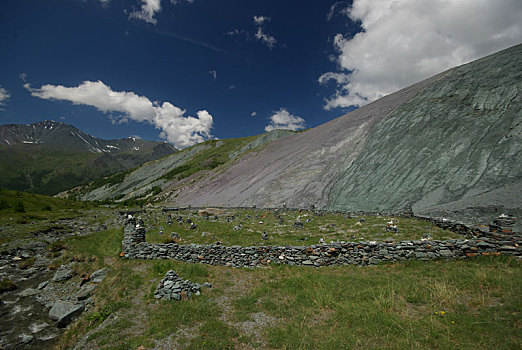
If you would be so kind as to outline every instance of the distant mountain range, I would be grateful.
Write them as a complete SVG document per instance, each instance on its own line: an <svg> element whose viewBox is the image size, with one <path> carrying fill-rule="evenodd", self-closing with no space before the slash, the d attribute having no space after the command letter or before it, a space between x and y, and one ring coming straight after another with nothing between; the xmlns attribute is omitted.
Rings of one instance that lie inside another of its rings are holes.
<svg viewBox="0 0 522 350"><path fill-rule="evenodd" d="M247 140L237 141L209 142L184 150L154 163L142 166L111 184L96 188L86 188L82 195L83 199L128 198L144 198L169 205L279 207L285 203L289 207L311 207L331 210L399 212L411 206L416 214L435 216L484 224L502 212L522 216L522 44L462 66L456 67L389 95L332 121L309 130L284 137L273 137L265 144L259 143L248 152L236 152L246 146ZM221 159L218 167L204 167L214 159ZM236 157L224 162L223 154Z"/></svg>
<svg viewBox="0 0 522 350"><path fill-rule="evenodd" d="M111 140L103 140L87 134L71 125L65 123L52 121L44 121L26 125L16 124L0 125L0 187L9 189L27 191L44 194L52 195L83 183L119 172L131 169L146 162L160 158L177 151L173 146L165 142L152 141L130 138Z"/></svg>

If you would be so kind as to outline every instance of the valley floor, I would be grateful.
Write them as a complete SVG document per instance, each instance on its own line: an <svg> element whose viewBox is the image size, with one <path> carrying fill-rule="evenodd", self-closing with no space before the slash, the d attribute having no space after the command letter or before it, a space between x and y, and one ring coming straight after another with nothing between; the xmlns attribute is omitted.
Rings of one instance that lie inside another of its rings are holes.
<svg viewBox="0 0 522 350"><path fill-rule="evenodd" d="M53 274L60 265L70 265L74 276L66 281L49 283L55 285L79 287L83 275L107 267L107 277L97 285L85 311L63 331L55 331L58 335L51 345L58 349L202 349L295 349L386 348L393 349L416 348L513 349L522 347L521 315L522 301L522 262L517 258L502 256L488 256L470 259L443 261L411 261L362 267L350 266L313 268L289 266L270 266L254 269L241 269L168 261L145 261L120 258L123 231L116 219L116 210L99 208L97 212L78 210L64 239L54 243L46 242L47 247L36 260L49 259L41 273ZM153 296L158 283L170 269L182 277L196 283L210 282L211 288L203 287L201 295L179 301L158 301ZM24 232L24 225L33 225L37 218L17 225L2 224L2 234L10 231L23 236L39 229L32 226ZM5 348L37 348L38 332L33 338L26 343L2 344ZM1 294L0 298L19 293L20 289ZM15 241L8 240L4 248L14 249ZM49 330L57 329L52 320L46 320ZM37 288L39 281L34 280L34 286L23 284L23 288ZM12 259L2 264L14 268ZM44 315L48 310L41 305ZM21 214L13 220L23 219Z"/></svg>

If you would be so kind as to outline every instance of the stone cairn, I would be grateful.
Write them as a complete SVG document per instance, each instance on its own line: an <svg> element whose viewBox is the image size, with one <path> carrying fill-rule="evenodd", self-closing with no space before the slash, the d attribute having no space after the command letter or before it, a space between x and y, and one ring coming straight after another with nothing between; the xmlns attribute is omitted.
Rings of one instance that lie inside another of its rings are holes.
<svg viewBox="0 0 522 350"><path fill-rule="evenodd" d="M172 269L166 273L165 277L161 280L157 286L154 296L156 299L175 300L190 299L193 294L200 296L201 292L201 285L197 283L193 283L188 280L184 280L177 275Z"/></svg>
<svg viewBox="0 0 522 350"><path fill-rule="evenodd" d="M493 223L489 225L489 232L492 233L513 234L512 228L515 223L516 218L510 215L503 214L493 220Z"/></svg>
<svg viewBox="0 0 522 350"><path fill-rule="evenodd" d="M146 231L145 229L145 225L142 219L137 219L130 215L128 215L126 220L124 229L125 233L124 238L128 239L130 244L137 244L145 241L145 235Z"/></svg>

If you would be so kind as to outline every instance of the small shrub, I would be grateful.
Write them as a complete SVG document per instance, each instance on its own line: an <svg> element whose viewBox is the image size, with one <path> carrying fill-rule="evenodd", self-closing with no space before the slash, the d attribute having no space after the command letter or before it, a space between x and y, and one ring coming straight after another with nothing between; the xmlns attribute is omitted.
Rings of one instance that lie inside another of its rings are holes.
<svg viewBox="0 0 522 350"><path fill-rule="evenodd" d="M52 207L48 204L46 204L42 207L41 211L52 211Z"/></svg>
<svg viewBox="0 0 522 350"><path fill-rule="evenodd" d="M19 200L16 203L15 201L14 208L15 212L21 212L21 213L25 212L25 208L23 202Z"/></svg>
<svg viewBox="0 0 522 350"><path fill-rule="evenodd" d="M0 294L6 292L16 290L17 288L16 284L10 280L6 278L5 278L0 281Z"/></svg>
<svg viewBox="0 0 522 350"><path fill-rule="evenodd" d="M162 192L162 188L159 186L153 186L151 190L151 191L153 195L154 196L155 196L160 193Z"/></svg>
<svg viewBox="0 0 522 350"><path fill-rule="evenodd" d="M65 243L58 241L51 243L48 247L49 250L54 253L55 252L59 252L62 250L68 249L67 245Z"/></svg>
<svg viewBox="0 0 522 350"><path fill-rule="evenodd" d="M35 257L33 257L20 261L20 263L18 265L19 268L22 269L27 269L33 266L36 259Z"/></svg>
<svg viewBox="0 0 522 350"><path fill-rule="evenodd" d="M2 199L0 201L0 210L6 209L11 207L10 206L6 200Z"/></svg>

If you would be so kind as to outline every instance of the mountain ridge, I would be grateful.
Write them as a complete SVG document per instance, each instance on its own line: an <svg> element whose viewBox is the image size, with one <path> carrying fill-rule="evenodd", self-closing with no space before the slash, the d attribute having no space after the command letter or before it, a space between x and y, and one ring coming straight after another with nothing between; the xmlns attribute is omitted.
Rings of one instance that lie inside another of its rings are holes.
<svg viewBox="0 0 522 350"><path fill-rule="evenodd" d="M0 125L0 187L9 189L33 192L42 194L53 195L64 190L77 186L85 182L122 171L126 171L151 160L155 160L177 151L172 145L164 142L152 141L130 138L111 140L104 140L85 133L73 126L65 123L46 120L32 124L12 124Z"/></svg>
<svg viewBox="0 0 522 350"><path fill-rule="evenodd" d="M194 173L186 181L152 178L139 169L127 175L128 184L138 188L161 186L161 192L148 198L164 205L277 207L284 206L299 208L314 206L324 210L399 212L410 207L418 214L486 224L495 216L504 211L520 216L522 211L522 44L472 62L453 68L405 88L313 129L272 140L261 147L234 159L226 165ZM102 199L119 194L116 187L84 193L84 199ZM177 168L182 166L191 156L184 150L178 156ZM126 199L136 192L123 193ZM208 144L194 147L215 147ZM172 156L161 161L167 162Z"/></svg>

